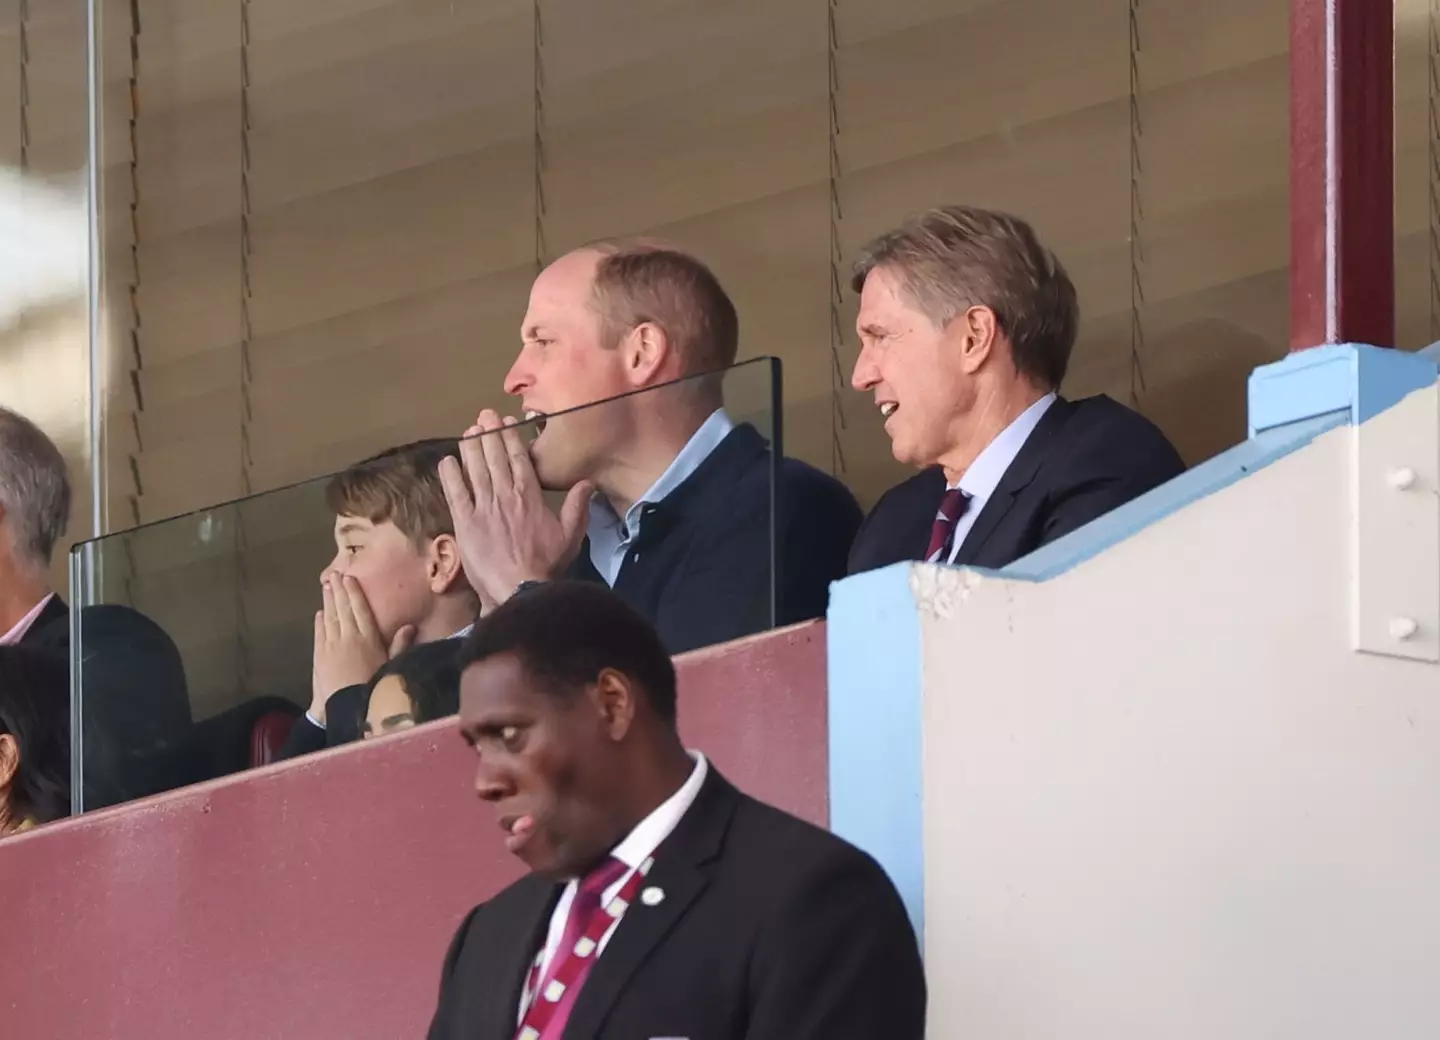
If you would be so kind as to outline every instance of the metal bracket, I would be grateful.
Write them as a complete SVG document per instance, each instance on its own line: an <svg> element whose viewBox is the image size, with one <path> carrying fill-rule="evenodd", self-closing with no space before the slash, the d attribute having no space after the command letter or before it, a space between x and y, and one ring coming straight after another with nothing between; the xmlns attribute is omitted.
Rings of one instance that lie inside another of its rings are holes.
<svg viewBox="0 0 1440 1040"><path fill-rule="evenodd" d="M1359 651L1440 663L1440 386L1433 384L1353 427L1351 496L1352 510L1352 629L1355 648Z"/></svg>

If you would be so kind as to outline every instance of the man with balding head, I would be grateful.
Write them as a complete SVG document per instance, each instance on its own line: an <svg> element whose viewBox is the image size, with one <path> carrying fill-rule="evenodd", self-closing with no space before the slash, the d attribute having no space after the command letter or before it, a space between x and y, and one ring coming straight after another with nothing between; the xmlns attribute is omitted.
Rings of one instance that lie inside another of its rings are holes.
<svg viewBox="0 0 1440 1040"><path fill-rule="evenodd" d="M865 246L856 265L853 286L860 294L857 328L862 348L851 379L855 389L874 394L896 460L921 471L885 494L868 516L851 552L851 574L910 559L998 569L1180 474L1182 460L1160 430L1141 415L1103 395L1071 402L1059 394L1080 324L1077 294L1064 268L1026 222L1011 215L967 206L946 206L923 213Z"/></svg>
<svg viewBox="0 0 1440 1040"><path fill-rule="evenodd" d="M522 420L483 411L462 444L461 460L446 460L442 472L466 572L488 609L506 600L520 587L564 576L605 582L656 625L669 652L675 653L740 637L769 626L823 615L831 581L841 576L861 511L848 491L830 476L795 460L780 458L773 490L771 446L752 425L734 422L724 407L720 372L736 360L739 334L736 309L715 275L696 257L660 241L601 242L564 255L537 276L522 325L522 348L505 381L506 392L521 399ZM569 492L558 515L544 504L542 488ZM772 614L771 520L777 552L772 583L779 611ZM528 448L517 426L528 421L537 434ZM571 411L600 400L604 406Z"/></svg>
<svg viewBox="0 0 1440 1040"><path fill-rule="evenodd" d="M51 588L49 573L55 551L68 525L71 503L71 490L64 459L55 444L32 422L13 411L0 407L0 645L25 645L62 654L69 652L69 610Z"/></svg>

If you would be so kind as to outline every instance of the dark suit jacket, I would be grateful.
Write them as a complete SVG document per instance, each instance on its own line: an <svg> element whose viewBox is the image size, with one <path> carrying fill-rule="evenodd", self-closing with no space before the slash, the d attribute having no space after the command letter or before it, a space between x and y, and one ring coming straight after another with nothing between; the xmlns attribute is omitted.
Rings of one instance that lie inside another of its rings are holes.
<svg viewBox="0 0 1440 1040"><path fill-rule="evenodd" d="M276 757L276 761L282 761L362 739L362 725L367 708L367 685L354 685L337 690L326 704L326 725L324 729L317 726L303 713L297 717Z"/></svg>
<svg viewBox="0 0 1440 1040"><path fill-rule="evenodd" d="M124 604L97 604L80 608L75 613L82 678L84 761L83 805L88 810L156 793L196 780L185 761L193 734L193 718L183 657L173 639L152 618ZM63 630L65 645L69 646L69 617L61 619L62 603L45 629L57 643Z"/></svg>
<svg viewBox="0 0 1440 1040"><path fill-rule="evenodd" d="M578 995L565 1034L566 1040L647 1040L658 1036L706 1040L922 1040L927 992L916 939L894 885L870 857L836 837L742 794L712 769L695 802L658 851L647 883L663 890L665 899L654 907L638 902L624 916ZM513 1040L523 984L562 888L531 874L472 911L460 927L444 960L439 999L428 1040Z"/></svg>
<svg viewBox="0 0 1440 1040"><path fill-rule="evenodd" d="M303 712L297 717L274 760L281 761L360 740L363 736L363 726L368 709L368 684L358 684L342 688L332 695L326 706L326 727L322 729L314 724Z"/></svg>
<svg viewBox="0 0 1440 1040"><path fill-rule="evenodd" d="M51 598L30 628L20 640L20 645L61 654L68 656L71 644L69 608L58 594Z"/></svg>
<svg viewBox="0 0 1440 1040"><path fill-rule="evenodd" d="M674 654L739 638L771 627L823 616L828 605L828 584L844 576L847 556L862 515L851 493L834 478L802 462L782 457L774 467L768 443L752 425L737 425L691 475L660 502L646 507L637 537L619 571L614 590L655 625L667 650ZM588 538L568 576L583 580L604 581L592 563ZM774 526L775 556L773 567L770 556L772 522ZM772 615L772 581L776 609Z"/></svg>
<svg viewBox="0 0 1440 1040"><path fill-rule="evenodd" d="M956 565L995 568L1007 565L1182 473L1185 464L1155 424L1104 395L1073 402L1058 398L1044 414L972 526L954 560ZM886 492L865 520L850 555L849 571L853 574L924 556L947 480L939 467L932 467Z"/></svg>

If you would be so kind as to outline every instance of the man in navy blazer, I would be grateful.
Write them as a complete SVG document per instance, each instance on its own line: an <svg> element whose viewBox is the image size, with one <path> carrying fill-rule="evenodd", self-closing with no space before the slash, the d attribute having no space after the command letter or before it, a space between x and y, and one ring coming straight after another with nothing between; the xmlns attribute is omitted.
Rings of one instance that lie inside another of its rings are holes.
<svg viewBox="0 0 1440 1040"><path fill-rule="evenodd" d="M1058 395L1077 334L1079 309L1074 287L1061 264L1024 221L1007 214L951 205L925 212L866 246L855 267L853 286L861 296L857 325L862 347L851 381L857 390L872 392L897 460L921 471L883 496L866 519L850 553L849 572L857 573L909 559L996 568L1010 563L1183 472L1182 460L1162 432L1149 420L1103 395L1072 402Z"/></svg>
<svg viewBox="0 0 1440 1040"><path fill-rule="evenodd" d="M483 411L460 445L460 460L446 459L440 468L465 569L487 612L527 585L565 576L606 583L656 627L666 648L673 654L824 614L830 582L842 576L861 512L850 492L830 476L796 460L773 457L771 444L751 425L734 421L724 407L721 372L736 361L739 322L733 304L712 272L698 259L663 242L602 242L564 255L537 276L522 327L522 348L505 381L506 392L522 399L522 421ZM543 489L569 492L558 512L546 505ZM528 446L518 427L528 423L538 434Z"/></svg>

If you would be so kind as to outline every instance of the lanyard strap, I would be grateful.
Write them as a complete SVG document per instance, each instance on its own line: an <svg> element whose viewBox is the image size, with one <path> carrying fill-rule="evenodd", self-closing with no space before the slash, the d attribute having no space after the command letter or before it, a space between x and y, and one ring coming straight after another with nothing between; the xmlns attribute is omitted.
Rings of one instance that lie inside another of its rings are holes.
<svg viewBox="0 0 1440 1040"><path fill-rule="evenodd" d="M540 951L530 969L524 994L524 1013L517 1035L517 1040L536 1040L545 1034L562 1002L568 993L580 986L598 955L601 942L607 933L616 926L639 894L653 863L653 856L632 872L615 896L590 912L579 937L570 948L557 948L553 955L548 981L541 985L545 949ZM577 904L581 893L578 889L569 913L584 912Z"/></svg>

